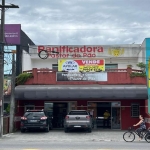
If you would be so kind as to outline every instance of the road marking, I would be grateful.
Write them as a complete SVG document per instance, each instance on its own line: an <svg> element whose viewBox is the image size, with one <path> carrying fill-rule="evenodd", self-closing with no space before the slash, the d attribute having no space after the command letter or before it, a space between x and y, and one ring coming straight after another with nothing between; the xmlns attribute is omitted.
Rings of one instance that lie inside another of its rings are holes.
<svg viewBox="0 0 150 150"><path fill-rule="evenodd" d="M115 149L96 149L99 150L117 150ZM135 149L117 149L120 150L137 150Z"/></svg>
<svg viewBox="0 0 150 150"><path fill-rule="evenodd" d="M32 148L34 149L30 148L29 149L27 148L22 150L42 150L40 149L36 149ZM95 148L97 149L91 149L94 150L116 150L114 149L99 149ZM77 150L88 150L86 149L74 149ZM55 150L53 149L44 149L47 150ZM69 149L64 149L67 150L71 150ZM58 150L57 148L56 150ZM59 148L59 150L60 150L60 149Z"/></svg>
<svg viewBox="0 0 150 150"><path fill-rule="evenodd" d="M22 149L25 150L41 150L39 149Z"/></svg>
<svg viewBox="0 0 150 150"><path fill-rule="evenodd" d="M112 149L97 149L100 150L114 150Z"/></svg>
<svg viewBox="0 0 150 150"><path fill-rule="evenodd" d="M55 149L46 149L48 148L44 149L34 149L28 148L30 149L21 149L24 150L60 150L60 148L58 149L59 148ZM93 149L89 149L92 150L117 150L115 149L104 149L106 148L100 149L95 148ZM137 150L135 149L117 149L120 150ZM77 150L88 150L86 149L74 149ZM62 149L65 150L72 150L70 149Z"/></svg>

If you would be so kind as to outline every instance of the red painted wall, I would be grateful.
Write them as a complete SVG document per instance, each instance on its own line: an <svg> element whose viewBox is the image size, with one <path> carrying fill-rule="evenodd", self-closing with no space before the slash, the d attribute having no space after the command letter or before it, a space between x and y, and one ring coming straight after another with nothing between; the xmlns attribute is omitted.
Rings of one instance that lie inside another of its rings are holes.
<svg viewBox="0 0 150 150"><path fill-rule="evenodd" d="M34 77L30 79L26 82L26 85L30 85L34 84L39 85L83 85L96 84L109 85L126 84L137 84L146 85L147 81L146 82L146 77L137 77L131 78L130 76L130 72L131 74L132 70L131 68L125 69L116 69L115 72L108 72L108 81L104 82L100 81L68 81L56 81L56 72L48 70L40 70L36 68L35 68L32 70L31 71Z"/></svg>
<svg viewBox="0 0 150 150"><path fill-rule="evenodd" d="M108 70L108 81L104 82L84 81L61 81L57 82L56 79L56 72L52 70L42 69L42 70L34 68L33 70L27 71L28 72L33 74L33 78L30 79L24 84L29 85L88 85L93 84L108 85L127 84L131 85L136 84L146 85L147 81L146 82L146 77L138 77L132 78L131 79L130 74L132 71L136 71L139 72L138 70L132 70L131 68L123 69L115 69L110 72ZM150 118L150 116L147 112L147 100L116 100L117 101L121 101L121 128L122 130L126 130L126 129L139 121L139 119L137 118L132 118L131 115L131 103L135 103L135 102L140 104L140 114L141 114L145 117ZM44 107L44 100L37 100L39 101L34 100L28 101L23 101L21 100L17 102L17 106L18 105L16 112L16 116L23 116L24 112L24 105L29 104L33 104L35 105L35 109L43 109ZM77 109L83 109L87 110L87 100L74 100L77 101ZM89 101L114 101L116 101L114 100L95 100L93 99ZM20 122L16 122L16 127L19 128L20 126ZM149 125L147 122L147 127L150 126L150 122ZM64 101L62 100L61 100L62 102Z"/></svg>
<svg viewBox="0 0 150 150"><path fill-rule="evenodd" d="M139 120L139 118L132 118L131 115L131 104L134 103L139 103L140 105L140 114L141 114L145 117L150 117L150 116L146 116L149 115L145 113L145 110L148 108L145 108L145 103L148 101L142 100L120 100L121 103L121 129L124 130L129 129L127 128L138 122ZM17 109L16 116L23 116L24 112L24 105L27 104L33 104L35 105L35 109L44 109L44 100L40 100L36 101L37 100L26 101L20 100L19 102L18 100L18 105ZM87 110L87 104L88 100L76 100L77 102L77 109L83 109ZM115 101L115 100L99 100L100 103L101 102L108 101L110 102ZM17 122L16 125L16 126L19 130L20 126L20 122ZM92 101L99 101L92 99L94 100L89 100ZM62 100L62 102L65 101L67 100ZM120 101L118 100L116 100L116 101ZM148 125L147 126L148 128Z"/></svg>
<svg viewBox="0 0 150 150"><path fill-rule="evenodd" d="M121 115L122 121L121 119L122 125L122 129L125 130L129 128L127 127L130 127L137 123L139 120L139 118L135 118L131 117L131 104L134 103L138 103L140 106L140 114L144 116L145 114L145 109L144 111L145 107L145 100L129 100L131 101L126 100L122 100L121 103Z"/></svg>

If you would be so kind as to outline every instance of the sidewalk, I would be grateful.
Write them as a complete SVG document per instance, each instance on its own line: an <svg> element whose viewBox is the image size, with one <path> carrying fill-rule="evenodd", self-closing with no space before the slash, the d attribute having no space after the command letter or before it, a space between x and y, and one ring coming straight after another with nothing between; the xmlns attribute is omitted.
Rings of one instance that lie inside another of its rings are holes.
<svg viewBox="0 0 150 150"><path fill-rule="evenodd" d="M88 133L83 131L73 131L65 134L63 130L50 130L52 131L48 132L49 133L43 132L38 131L40 132L35 131L31 132L21 133L19 131L15 133L9 134L3 136L2 139L6 139L18 141L27 141L25 142L32 141L41 141L39 142L46 141L57 141L61 142L62 141L70 142L77 141L75 142L94 141L124 141L123 139L123 135L125 131L111 130L98 129L94 129L92 133ZM138 138L136 134L136 139L134 140L138 140Z"/></svg>

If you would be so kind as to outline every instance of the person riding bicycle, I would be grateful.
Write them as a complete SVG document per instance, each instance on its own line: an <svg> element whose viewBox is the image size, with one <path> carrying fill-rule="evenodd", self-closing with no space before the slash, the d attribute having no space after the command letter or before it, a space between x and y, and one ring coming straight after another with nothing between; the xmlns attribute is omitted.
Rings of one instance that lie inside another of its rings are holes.
<svg viewBox="0 0 150 150"><path fill-rule="evenodd" d="M146 127L144 119L142 115L139 115L139 117L140 121L136 124L132 125L135 126L141 125L140 126L140 127L136 129L137 134L138 132L139 140L141 140L143 138L141 134L142 131L146 129Z"/></svg>

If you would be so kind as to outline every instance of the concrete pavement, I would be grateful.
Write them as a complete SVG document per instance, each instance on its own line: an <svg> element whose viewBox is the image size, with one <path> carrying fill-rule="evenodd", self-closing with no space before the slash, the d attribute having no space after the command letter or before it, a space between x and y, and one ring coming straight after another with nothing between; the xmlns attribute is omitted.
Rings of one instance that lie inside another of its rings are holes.
<svg viewBox="0 0 150 150"><path fill-rule="evenodd" d="M58 141L61 142L65 141L70 142L78 142L95 141L124 141L123 138L123 134L125 131L112 130L98 129L94 129L92 133L88 133L85 131L72 131L68 133L64 133L64 131L62 130L51 130L51 131L47 133L42 131L32 131L24 133L18 132L20 131L10 134L4 135L0 140L7 139L11 141L11 140L16 141L38 141L52 141L50 142L56 141L54 142ZM138 141L138 138L136 134L136 138L135 141Z"/></svg>

